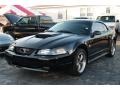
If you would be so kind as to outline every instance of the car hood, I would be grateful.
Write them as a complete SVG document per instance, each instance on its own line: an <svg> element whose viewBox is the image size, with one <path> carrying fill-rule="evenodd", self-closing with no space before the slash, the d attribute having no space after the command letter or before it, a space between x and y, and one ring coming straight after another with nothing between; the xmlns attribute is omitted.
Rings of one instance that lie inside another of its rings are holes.
<svg viewBox="0 0 120 90"><path fill-rule="evenodd" d="M17 15L11 14L4 14L4 15L12 25L13 24L15 23L23 17Z"/></svg>
<svg viewBox="0 0 120 90"><path fill-rule="evenodd" d="M115 22L104 22L108 27L113 26L115 26Z"/></svg>
<svg viewBox="0 0 120 90"><path fill-rule="evenodd" d="M33 48L40 49L55 48L65 45L72 43L81 38L81 39L85 37L79 35L73 34L62 33L50 32L46 32L44 33L40 33L37 35L27 37L20 39L16 41L16 45L14 46L19 47Z"/></svg>

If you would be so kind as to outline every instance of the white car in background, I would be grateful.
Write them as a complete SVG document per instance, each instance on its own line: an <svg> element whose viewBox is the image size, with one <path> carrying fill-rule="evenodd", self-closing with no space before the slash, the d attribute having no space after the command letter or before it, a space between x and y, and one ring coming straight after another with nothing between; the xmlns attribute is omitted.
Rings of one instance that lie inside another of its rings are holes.
<svg viewBox="0 0 120 90"><path fill-rule="evenodd" d="M115 24L117 19L115 15L102 15L104 16L99 16L98 15L97 20L104 22L107 26L113 30L115 29Z"/></svg>
<svg viewBox="0 0 120 90"><path fill-rule="evenodd" d="M8 48L14 41L13 37L7 34L1 33L0 34L0 54L4 53L5 50L8 49Z"/></svg>

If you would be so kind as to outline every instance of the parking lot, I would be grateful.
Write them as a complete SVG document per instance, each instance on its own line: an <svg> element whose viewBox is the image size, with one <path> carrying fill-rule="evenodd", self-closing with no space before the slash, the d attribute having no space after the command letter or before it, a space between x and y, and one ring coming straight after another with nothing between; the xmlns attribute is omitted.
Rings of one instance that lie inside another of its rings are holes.
<svg viewBox="0 0 120 90"><path fill-rule="evenodd" d="M4 57L0 56L0 84L4 85L9 84L25 85L29 84L31 85L35 84L40 85L66 85L67 84L71 85L75 85L98 84L116 84L120 84L120 50L120 37L117 42L117 49L115 57L111 58L107 57L103 57L93 62L88 65L85 72L80 76L73 76L69 74L65 71L68 71L63 69L57 70L55 70L47 73L43 72L39 72L24 70L19 69L8 65L5 60Z"/></svg>

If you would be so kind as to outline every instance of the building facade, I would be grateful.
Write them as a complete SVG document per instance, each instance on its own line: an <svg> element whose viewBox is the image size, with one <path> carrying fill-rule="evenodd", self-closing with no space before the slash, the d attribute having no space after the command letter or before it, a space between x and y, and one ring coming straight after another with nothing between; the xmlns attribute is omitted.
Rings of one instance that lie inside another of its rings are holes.
<svg viewBox="0 0 120 90"><path fill-rule="evenodd" d="M104 5L78 5L70 6L54 5L41 5L43 6L38 6L30 7L30 9L36 12L36 11L39 12L43 12L47 15L52 17L55 22L58 22L67 20L72 19L76 17L87 17L92 19L96 19L98 17L96 16L108 14L120 16L120 6L116 6Z"/></svg>

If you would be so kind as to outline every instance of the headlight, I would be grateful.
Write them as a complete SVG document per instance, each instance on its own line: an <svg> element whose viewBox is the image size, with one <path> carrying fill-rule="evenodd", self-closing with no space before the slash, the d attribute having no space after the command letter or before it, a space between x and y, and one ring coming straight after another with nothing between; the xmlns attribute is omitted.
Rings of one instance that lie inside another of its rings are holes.
<svg viewBox="0 0 120 90"><path fill-rule="evenodd" d="M15 46L15 44L11 44L8 49L8 50L13 51Z"/></svg>
<svg viewBox="0 0 120 90"><path fill-rule="evenodd" d="M59 48L57 49L46 49L40 50L36 53L39 55L57 55L66 54L68 52L63 48Z"/></svg>

